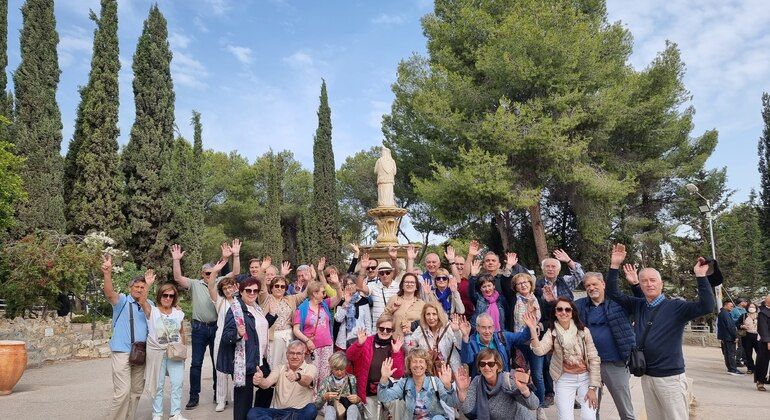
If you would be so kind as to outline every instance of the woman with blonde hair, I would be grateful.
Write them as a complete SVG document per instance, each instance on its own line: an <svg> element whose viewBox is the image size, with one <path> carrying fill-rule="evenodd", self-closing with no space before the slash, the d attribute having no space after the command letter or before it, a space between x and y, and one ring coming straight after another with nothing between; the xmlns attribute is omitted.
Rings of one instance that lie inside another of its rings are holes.
<svg viewBox="0 0 770 420"><path fill-rule="evenodd" d="M387 403L396 400L404 400L399 418L404 419L412 418L417 419L447 419L454 418L454 412L445 407L455 407L458 402L456 393L452 383L452 371L449 365L443 364L435 376L433 370L434 366L428 352L422 349L414 349L409 352L405 362L406 368L406 376L392 384L391 377L396 370L393 366L393 360L389 358L385 359L381 367L381 377L378 387L378 398L380 402Z"/></svg>
<svg viewBox="0 0 770 420"><path fill-rule="evenodd" d="M417 329L413 333L408 326L403 327L404 340L407 351L416 348L425 349L431 356L434 364L448 362L454 371L460 366L460 351L462 343L462 333L459 327L459 322L449 322L446 314L438 302L428 302L423 307ZM456 313L453 317L457 317Z"/></svg>

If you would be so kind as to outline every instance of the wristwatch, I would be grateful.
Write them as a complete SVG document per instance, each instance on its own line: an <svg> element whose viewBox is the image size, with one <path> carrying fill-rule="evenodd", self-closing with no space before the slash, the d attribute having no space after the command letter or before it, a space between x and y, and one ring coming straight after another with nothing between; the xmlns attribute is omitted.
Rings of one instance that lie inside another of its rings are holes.
<svg viewBox="0 0 770 420"><path fill-rule="evenodd" d="M591 390L595 390L598 388L595 386L589 386L588 389Z"/></svg>
<svg viewBox="0 0 770 420"><path fill-rule="evenodd" d="M297 373L297 379L295 380L300 381L301 379L301 374L299 372L295 372Z"/></svg>

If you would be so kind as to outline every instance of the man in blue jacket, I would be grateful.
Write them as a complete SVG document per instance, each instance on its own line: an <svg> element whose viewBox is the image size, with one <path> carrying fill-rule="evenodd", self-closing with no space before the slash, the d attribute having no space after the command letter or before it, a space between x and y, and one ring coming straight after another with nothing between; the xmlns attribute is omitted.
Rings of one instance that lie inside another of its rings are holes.
<svg viewBox="0 0 770 420"><path fill-rule="evenodd" d="M720 340L721 348L727 369L729 374L738 375L743 375L737 368L735 355L736 350L737 330L735 323L732 318L731 314L734 304L729 298L723 301L722 308L718 316L717 329L717 338Z"/></svg>
<svg viewBox="0 0 770 420"><path fill-rule="evenodd" d="M627 420L635 418L629 383L630 375L626 365L631 349L635 346L636 341L628 316L620 305L605 296L605 284L602 274L597 272L586 272L583 278L583 283L588 296L575 301L580 319L591 332L592 338L601 359L601 377L612 397L621 419Z"/></svg>
<svg viewBox="0 0 770 420"><path fill-rule="evenodd" d="M638 275L644 298L628 296L620 291L617 284L620 267L626 256L625 246L617 243L613 249L610 268L606 284L606 295L617 303L635 320L634 332L638 343L654 313L655 318L649 328L645 343L641 343L646 363L646 373L641 379L647 418L652 419L680 419L685 420L689 418L689 405L687 399L687 384L682 346L684 327L688 322L711 312L715 304L715 298L706 275L709 266L704 258L700 257L693 268L697 280L698 290L698 300L688 301L677 299L667 299L663 293L663 282L659 272L653 268L643 268Z"/></svg>
<svg viewBox="0 0 770 420"><path fill-rule="evenodd" d="M504 364L503 370L508 372L510 356L515 354L515 349L516 345L521 345L527 342L530 338L529 330L525 329L520 332L516 333L505 331L501 331L495 334L494 329L494 322L490 315L483 313L477 317L476 324L477 332L471 335L471 324L466 320L460 323L460 328L463 335L463 341L460 354L462 363L469 365L471 377L474 377L479 374L475 359L479 352L485 348L489 348L497 350L500 354Z"/></svg>

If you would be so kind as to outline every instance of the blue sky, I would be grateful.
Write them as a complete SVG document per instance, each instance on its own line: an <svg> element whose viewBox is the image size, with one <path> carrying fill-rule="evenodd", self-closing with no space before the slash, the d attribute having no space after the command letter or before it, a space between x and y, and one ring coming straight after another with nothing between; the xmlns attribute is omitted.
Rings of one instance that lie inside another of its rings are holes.
<svg viewBox="0 0 770 420"><path fill-rule="evenodd" d="M175 84L177 125L185 136L191 138L190 117L192 109L202 112L205 147L223 151L236 150L251 160L269 149L290 149L307 168L312 168L312 140L317 122L316 114L321 77L327 80L332 111L334 151L338 167L347 156L381 142L380 116L389 111L398 62L414 53L425 53L425 41L418 19L433 9L431 0L356 1L224 0L159 0L160 7L169 22L170 41L174 55L172 70ZM685 82L696 110L694 135L716 127L720 133L719 145L707 164L710 168L728 166L729 187L737 190L736 201L744 200L758 184L756 146L762 127L760 112L762 91L770 89L770 9L763 0L666 0L607 0L610 21L621 20L633 33L635 42L631 65L644 69L668 39L679 44L687 69ZM60 0L56 2L57 27L60 35L59 58L62 74L58 94L64 127L63 152L71 138L79 95L76 89L87 82L94 25L88 18L88 8L99 11L99 0ZM134 114L131 81L131 58L152 0L119 0L121 75L120 144L127 143ZM19 65L20 0L10 0L9 5L9 74Z"/></svg>

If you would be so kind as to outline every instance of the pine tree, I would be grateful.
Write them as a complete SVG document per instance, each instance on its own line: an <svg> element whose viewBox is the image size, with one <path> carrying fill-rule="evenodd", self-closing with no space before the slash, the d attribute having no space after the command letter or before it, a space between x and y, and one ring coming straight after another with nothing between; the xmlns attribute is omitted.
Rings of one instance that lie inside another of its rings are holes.
<svg viewBox="0 0 770 420"><path fill-rule="evenodd" d="M0 0L0 115L4 116L9 119L12 119L12 104L13 100L10 94L6 93L7 85L7 76L6 71L8 63L7 44L8 22L8 0ZM0 124L0 141L10 141L10 128L5 124Z"/></svg>
<svg viewBox="0 0 770 420"><path fill-rule="evenodd" d="M125 209L130 237L129 248L136 263L146 267L169 267L167 253L169 235L166 229L171 215L170 195L173 172L170 163L174 145L174 93L170 67L172 55L168 41L167 21L155 4L144 23L143 30L138 42L132 65L134 75L133 86L136 114L129 141L123 156L123 168L126 178L127 203Z"/></svg>
<svg viewBox="0 0 770 420"><path fill-rule="evenodd" d="M762 135L759 139L758 146L759 163L758 168L760 175L760 188L759 195L760 199L758 204L759 212L759 220L765 244L770 245L770 147L770 94L764 92L762 96L762 115L764 126Z"/></svg>
<svg viewBox="0 0 770 420"><path fill-rule="evenodd" d="M282 185L283 181L284 163L283 157L280 153L276 154L270 151L268 157L270 164L267 181L267 201L262 239L264 246L264 254L271 256L273 261L279 264L283 259L283 239L281 223L281 207L283 203L282 197L283 193Z"/></svg>
<svg viewBox="0 0 770 420"><path fill-rule="evenodd" d="M94 36L93 56L88 84L82 91L75 132L66 158L65 177L68 223L68 231L79 234L85 234L91 231L105 231L111 237L122 240L124 236L125 217L122 213L123 193L123 179L120 171L118 151L119 73L118 21L116 0L101 0L101 18L91 12L91 18L97 25Z"/></svg>
<svg viewBox="0 0 770 420"><path fill-rule="evenodd" d="M17 152L27 160L21 174L29 199L17 204L16 210L19 226L14 232L18 237L42 228L63 232L65 227L64 204L62 188L63 163L60 153L62 134L61 114L56 101L56 94L60 73L57 55L58 34L56 28L53 0L28 0L22 7L23 25L20 42L21 52L21 63L14 74L14 82L16 102L14 136Z"/></svg>
<svg viewBox="0 0 770 420"><path fill-rule="evenodd" d="M339 230L339 211L336 190L335 168L332 144L332 136L331 113L328 101L326 82L322 81L319 107L318 112L318 127L314 139L313 153L314 159L313 188L314 197L313 204L313 212L316 216L320 252L326 257L330 265L338 265L341 261L341 238Z"/></svg>

